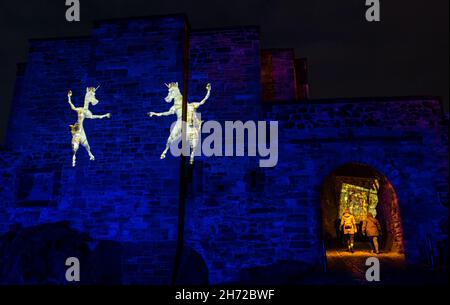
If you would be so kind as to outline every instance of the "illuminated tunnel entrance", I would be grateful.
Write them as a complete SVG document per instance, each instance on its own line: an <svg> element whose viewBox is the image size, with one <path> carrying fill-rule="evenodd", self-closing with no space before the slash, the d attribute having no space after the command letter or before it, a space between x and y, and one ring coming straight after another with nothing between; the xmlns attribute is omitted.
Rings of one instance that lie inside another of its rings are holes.
<svg viewBox="0 0 450 305"><path fill-rule="evenodd" d="M381 225L381 235L379 239L381 259L393 259L396 263L404 261L403 235L399 207L396 192L386 176L369 166L358 163L348 163L334 170L326 179L322 188L321 201L323 236L328 264L334 265L336 260L354 257L365 257L372 256L369 239L362 234L362 225L368 213L374 215ZM357 227L357 232L354 237L355 241L355 253L348 253L344 243L344 238L340 228L340 222L343 211L348 208L354 216Z"/></svg>

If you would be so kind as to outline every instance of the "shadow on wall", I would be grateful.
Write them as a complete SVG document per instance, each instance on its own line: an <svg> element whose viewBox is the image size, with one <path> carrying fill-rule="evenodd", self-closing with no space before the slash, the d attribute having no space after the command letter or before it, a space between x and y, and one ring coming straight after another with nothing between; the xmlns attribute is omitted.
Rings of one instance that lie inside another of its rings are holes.
<svg viewBox="0 0 450 305"><path fill-rule="evenodd" d="M161 260L160 256L165 256L165 250L151 243L120 243L116 241L104 240L94 240L87 234L70 228L69 222L55 222L24 228L19 225L11 226L10 231L0 236L0 284L62 285L87 284L123 284L130 280L134 284L148 284L165 282L167 275L162 271L163 267L158 263L172 265L172 257ZM208 270L204 261L198 253L186 246L183 252L182 263L178 277L177 284L190 285L208 284ZM80 282L68 282L65 277L68 268L65 264L67 257L77 257L80 263ZM135 271L129 268L134 266L126 265L128 261L138 261L151 252L149 259L153 262L152 270L144 270L139 265ZM157 276L158 280L146 278L149 273ZM168 244L167 248L175 250L175 244Z"/></svg>
<svg viewBox="0 0 450 305"><path fill-rule="evenodd" d="M184 246L180 270L177 276L177 285L208 285L208 269L206 264L200 254L190 247Z"/></svg>
<svg viewBox="0 0 450 305"><path fill-rule="evenodd" d="M121 247L119 243L110 241L101 241L95 242L95 248L91 249L90 245L92 241L87 234L71 229L67 222L57 222L26 228L18 226L13 226L10 231L0 237L0 284L72 284L76 282L68 282L65 277L66 269L65 262L68 257L77 257L80 262L81 283L86 284L117 284L121 283Z"/></svg>

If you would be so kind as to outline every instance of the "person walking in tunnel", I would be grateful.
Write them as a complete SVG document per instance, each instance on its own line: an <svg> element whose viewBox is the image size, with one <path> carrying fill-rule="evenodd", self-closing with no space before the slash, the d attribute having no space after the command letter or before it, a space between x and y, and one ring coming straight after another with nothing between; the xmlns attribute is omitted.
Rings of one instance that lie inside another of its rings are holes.
<svg viewBox="0 0 450 305"><path fill-rule="evenodd" d="M353 253L354 251L353 246L354 248L354 235L357 231L357 229L354 216L351 214L349 208L345 209L341 219L341 223L340 227L343 232L345 241L347 246L348 250Z"/></svg>
<svg viewBox="0 0 450 305"><path fill-rule="evenodd" d="M363 221L362 233L368 237L371 245L372 253L374 252L379 255L379 249L378 238L381 234L381 228L380 224L377 219L373 217L372 213L368 213L366 218L367 219Z"/></svg>

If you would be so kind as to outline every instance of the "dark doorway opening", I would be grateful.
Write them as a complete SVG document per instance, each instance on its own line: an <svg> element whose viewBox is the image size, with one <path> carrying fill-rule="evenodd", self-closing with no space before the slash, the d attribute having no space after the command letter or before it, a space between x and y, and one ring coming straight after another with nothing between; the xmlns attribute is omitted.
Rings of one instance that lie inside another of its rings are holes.
<svg viewBox="0 0 450 305"><path fill-rule="evenodd" d="M379 256L404 262L404 252L402 228L397 195L392 185L386 176L368 165L357 163L349 163L337 168L326 178L322 190L321 201L323 237L326 250L327 261L348 257L366 257L373 256L368 238L362 234L362 223L370 212L380 222L382 234L379 239L381 252ZM340 221L343 211L347 207L354 216L358 229L355 235L355 253L348 253L344 244L342 232L340 230Z"/></svg>

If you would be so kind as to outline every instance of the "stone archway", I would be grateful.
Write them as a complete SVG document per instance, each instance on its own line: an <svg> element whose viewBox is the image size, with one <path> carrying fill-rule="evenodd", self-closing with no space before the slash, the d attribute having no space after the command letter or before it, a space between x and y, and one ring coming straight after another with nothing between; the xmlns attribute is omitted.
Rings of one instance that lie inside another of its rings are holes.
<svg viewBox="0 0 450 305"><path fill-rule="evenodd" d="M372 208L381 224L383 233L381 245L383 253L394 253L403 255L404 250L402 229L398 199L394 188L386 176L370 166L360 163L348 163L333 170L325 180L322 188L321 197L321 202L323 237L327 251L331 249L337 249L342 246L339 228L340 211L343 200L349 200L346 196L350 196L346 192L350 192L351 196L361 196L367 193L367 199L363 198L361 199L366 202L360 206L367 206L367 209ZM355 237L358 242L363 245L368 243L360 233ZM362 211L357 222L362 219L367 211ZM353 188L354 192L353 194L344 187Z"/></svg>

